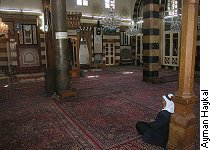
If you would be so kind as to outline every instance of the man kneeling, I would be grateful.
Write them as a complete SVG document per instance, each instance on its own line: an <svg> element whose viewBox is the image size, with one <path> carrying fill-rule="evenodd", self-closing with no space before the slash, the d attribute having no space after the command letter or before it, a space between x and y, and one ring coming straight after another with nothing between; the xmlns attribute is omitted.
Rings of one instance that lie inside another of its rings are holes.
<svg viewBox="0 0 210 150"><path fill-rule="evenodd" d="M171 99L171 98L173 95L174 94L163 95L162 108L163 108L162 111L160 111L154 121L153 121L149 123L141 121L137 122L136 127L137 130L140 135L142 135L143 141L147 143L163 147L165 149L168 141L169 129L170 117L173 112L174 114L174 103Z"/></svg>

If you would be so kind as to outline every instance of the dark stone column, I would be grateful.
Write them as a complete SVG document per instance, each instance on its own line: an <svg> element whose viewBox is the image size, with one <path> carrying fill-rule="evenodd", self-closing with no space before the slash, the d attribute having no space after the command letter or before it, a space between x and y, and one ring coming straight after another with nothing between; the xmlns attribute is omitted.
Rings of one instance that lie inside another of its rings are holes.
<svg viewBox="0 0 210 150"><path fill-rule="evenodd" d="M197 34L198 0L183 0L182 21L181 44L180 55L179 78L179 86L174 98L175 108L175 113L171 117L170 129L168 146L170 150L192 150L196 149L194 141L196 134L196 118L193 110L195 105L196 100L197 98L194 92L194 73L195 59L196 45L197 39L196 41Z"/></svg>
<svg viewBox="0 0 210 150"><path fill-rule="evenodd" d="M158 79L159 61L159 44L160 40L159 33L160 24L159 13L159 0L143 0L143 18L144 22L143 29L143 72L143 81L149 82L153 82Z"/></svg>
<svg viewBox="0 0 210 150"><path fill-rule="evenodd" d="M56 92L58 93L65 90L69 89L70 77L68 67L69 69L68 57L67 52L68 48L67 29L67 21L66 16L67 18L66 9L66 0L51 0L52 23L53 31L52 35L53 43L53 49L55 53L55 58L56 86Z"/></svg>

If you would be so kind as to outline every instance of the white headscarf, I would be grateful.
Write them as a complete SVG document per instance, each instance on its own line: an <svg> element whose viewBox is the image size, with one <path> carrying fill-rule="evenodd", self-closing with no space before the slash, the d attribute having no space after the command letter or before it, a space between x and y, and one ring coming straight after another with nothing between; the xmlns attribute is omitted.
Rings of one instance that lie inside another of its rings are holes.
<svg viewBox="0 0 210 150"><path fill-rule="evenodd" d="M162 96L165 101L166 101L166 106L161 110L166 110L171 113L174 113L174 103L171 99L171 96L172 98L173 94L167 94L169 95L164 95Z"/></svg>

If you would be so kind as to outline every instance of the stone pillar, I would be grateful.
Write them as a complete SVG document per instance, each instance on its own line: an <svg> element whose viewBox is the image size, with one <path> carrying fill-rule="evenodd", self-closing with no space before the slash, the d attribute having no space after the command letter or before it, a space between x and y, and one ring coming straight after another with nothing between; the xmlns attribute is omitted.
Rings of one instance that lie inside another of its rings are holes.
<svg viewBox="0 0 210 150"><path fill-rule="evenodd" d="M143 29L143 81L149 82L153 82L158 79L159 61L159 44L160 40L159 33L160 24L159 13L159 0L143 0L143 18L144 22Z"/></svg>
<svg viewBox="0 0 210 150"><path fill-rule="evenodd" d="M194 112L193 114L193 109L195 105L196 99L197 99L193 90L194 82L194 76L195 56L196 44L197 28L198 6L198 0L183 0L182 21L181 44L180 55L179 78L178 90L177 91L174 98L175 108L175 113L171 117L168 146L169 149L178 150L194 150L195 148L194 142L196 133L196 118Z"/></svg>
<svg viewBox="0 0 210 150"><path fill-rule="evenodd" d="M52 19L53 31L52 29L53 48L55 55L55 61L56 81L56 92L58 93L62 91L68 90L69 88L70 77L68 67L69 69L69 64L68 60L69 60L67 53L68 48L67 29L67 21L66 16L67 18L66 9L66 0L51 0L51 7Z"/></svg>
<svg viewBox="0 0 210 150"><path fill-rule="evenodd" d="M159 47L160 51L159 49L159 59L160 57L159 61L159 65L161 66L163 61L163 50L165 45L163 44L163 40L165 40L164 37L165 28L164 25L165 27L164 18L165 7L166 3L165 5L166 0L161 0L160 3L159 16L160 14L159 18L160 16L160 29L159 27L160 31L160 42L161 40Z"/></svg>

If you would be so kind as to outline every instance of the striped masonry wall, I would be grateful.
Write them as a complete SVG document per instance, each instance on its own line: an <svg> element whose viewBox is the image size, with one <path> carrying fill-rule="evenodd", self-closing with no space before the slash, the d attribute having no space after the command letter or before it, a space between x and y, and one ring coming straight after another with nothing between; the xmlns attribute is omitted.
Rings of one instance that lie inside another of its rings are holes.
<svg viewBox="0 0 210 150"><path fill-rule="evenodd" d="M116 35L117 39L116 37L115 44L115 65L119 65L120 63L120 30L117 30Z"/></svg>
<svg viewBox="0 0 210 150"><path fill-rule="evenodd" d="M41 60L41 65L43 69L47 67L47 59L46 55L45 42L45 37L44 32L40 32L40 43L39 41L40 46Z"/></svg>
<svg viewBox="0 0 210 150"><path fill-rule="evenodd" d="M147 82L152 82L158 78L159 62L159 47L160 39L159 34L160 36L160 30L159 7L159 0L144 0L143 3L143 17L144 21L143 32L143 52L144 56L143 57L143 80Z"/></svg>
<svg viewBox="0 0 210 150"><path fill-rule="evenodd" d="M28 44L19 44L18 39L20 38L19 37L16 30L16 24L32 25L36 25L37 23L37 17L36 15L18 14L12 14L2 13L0 16L9 26L9 32L10 30L7 40L7 44L3 36L0 36L1 40L0 41L0 72L2 69L5 73L9 71L11 71L11 73L15 73L19 74L24 73L31 73L40 72L41 70L41 66L28 66L30 67L23 66L23 64L22 60L27 61L21 54L27 50L32 50L32 49L38 53L38 58L41 58L41 54L44 55L44 52L41 52L40 50L42 46L40 44L39 33L39 28L37 25L37 37L38 45ZM11 70L9 70L8 66L10 66ZM45 60L45 58L42 59Z"/></svg>
<svg viewBox="0 0 210 150"><path fill-rule="evenodd" d="M1 35L0 38L0 73L8 73L8 63L7 50L7 46L6 41L7 43L6 37L3 35Z"/></svg>
<svg viewBox="0 0 210 150"><path fill-rule="evenodd" d="M17 43L15 39L10 39L10 52L11 56L10 54L11 58L11 64L13 68L12 72L13 71L15 74L16 72L15 73L16 69L15 69L18 65L18 60L17 47Z"/></svg>

